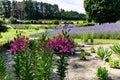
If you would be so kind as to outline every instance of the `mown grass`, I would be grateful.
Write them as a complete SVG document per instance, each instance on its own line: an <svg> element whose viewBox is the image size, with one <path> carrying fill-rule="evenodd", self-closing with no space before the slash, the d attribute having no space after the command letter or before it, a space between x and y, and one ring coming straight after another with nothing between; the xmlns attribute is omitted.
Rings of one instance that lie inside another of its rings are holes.
<svg viewBox="0 0 120 80"><path fill-rule="evenodd" d="M110 39L94 39L94 43L97 44L112 44L120 42L120 40ZM82 43L84 42L80 40L82 39L75 39L73 40L77 43L82 42Z"/></svg>
<svg viewBox="0 0 120 80"><path fill-rule="evenodd" d="M33 29L9 29L8 32L2 33L0 34L2 34L2 38L0 38L0 41L5 41L13 39L15 36L16 38L16 31L20 32L23 36L29 36L29 35L38 33L46 31L44 30L46 29L41 29L37 30Z"/></svg>

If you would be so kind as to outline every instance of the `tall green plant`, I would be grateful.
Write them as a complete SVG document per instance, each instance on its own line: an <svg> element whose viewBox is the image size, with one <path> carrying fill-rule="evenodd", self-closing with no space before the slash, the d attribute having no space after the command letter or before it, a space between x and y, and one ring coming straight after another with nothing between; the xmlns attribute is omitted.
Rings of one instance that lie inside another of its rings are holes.
<svg viewBox="0 0 120 80"><path fill-rule="evenodd" d="M99 47L97 51L97 54L101 60L103 60L108 61L108 60L110 57L112 53L110 53L112 52L107 49L102 48L104 47Z"/></svg>
<svg viewBox="0 0 120 80"><path fill-rule="evenodd" d="M33 74L34 76L33 69L33 61L31 60L32 56L31 57L32 52L31 54L29 47L28 49L29 45L29 38L20 37L22 36L19 34L17 34L17 38L13 38L15 39L11 41L10 48L8 51L10 54L13 54L13 58L14 64L13 65L15 77L15 79L20 80L33 80L34 78L34 77Z"/></svg>
<svg viewBox="0 0 120 80"><path fill-rule="evenodd" d="M88 43L89 38L89 34L86 32L82 32L81 36L81 40L86 43Z"/></svg>
<svg viewBox="0 0 120 80"><path fill-rule="evenodd" d="M82 60L86 60L86 54L84 53L86 53L84 49L81 49L80 58Z"/></svg>
<svg viewBox="0 0 120 80"><path fill-rule="evenodd" d="M5 58L5 54L4 53L0 53L0 80L5 80L6 76L6 69Z"/></svg>
<svg viewBox="0 0 120 80"><path fill-rule="evenodd" d="M90 34L90 42L93 43L94 43L94 33L92 31Z"/></svg>
<svg viewBox="0 0 120 80"><path fill-rule="evenodd" d="M62 53L59 55L59 59L57 61L57 74L59 75L60 79L60 80L64 80L65 76L66 78L66 74L68 67L67 69L68 63L68 55L64 53Z"/></svg>
<svg viewBox="0 0 120 80"><path fill-rule="evenodd" d="M25 80L33 80L34 79L33 72L33 61L31 60L32 56L31 54L33 54L29 51L27 51L23 53L15 52L14 54L13 61L14 59L14 64L13 64L15 76L17 80L22 80L20 79Z"/></svg>
<svg viewBox="0 0 120 80"><path fill-rule="evenodd" d="M68 63L68 55L71 53L73 53L73 49L71 49L75 46L72 44L74 44L72 39L69 38L69 34L67 33L71 30L66 31L66 29L62 30L62 32L64 34L59 34L58 37L55 38L50 40L48 46L51 47L51 48L58 57L57 64L56 62L57 66L57 73L60 79L60 80L64 80L66 76L67 69Z"/></svg>
<svg viewBox="0 0 120 80"><path fill-rule="evenodd" d="M57 62L57 74L59 75L60 79L60 80L64 80L65 76L66 78L66 74L68 67L67 69L68 63L68 54L63 52L60 52L62 53L58 55L59 57L58 61ZM68 33L70 30L68 32L65 30L62 31L64 40L68 39L69 38L69 34Z"/></svg>
<svg viewBox="0 0 120 80"><path fill-rule="evenodd" d="M110 48L115 52L113 53L117 54L117 55L120 59L120 43L116 43Z"/></svg>
<svg viewBox="0 0 120 80"><path fill-rule="evenodd" d="M40 46L39 52L38 50L37 55L36 64L37 62L36 69L37 69L35 73L36 73L37 80L50 80L50 76L52 72L53 64L53 54L50 49L48 46L47 48L47 46L49 39L48 40L47 35L43 34L40 40L41 44L40 42L41 45Z"/></svg>

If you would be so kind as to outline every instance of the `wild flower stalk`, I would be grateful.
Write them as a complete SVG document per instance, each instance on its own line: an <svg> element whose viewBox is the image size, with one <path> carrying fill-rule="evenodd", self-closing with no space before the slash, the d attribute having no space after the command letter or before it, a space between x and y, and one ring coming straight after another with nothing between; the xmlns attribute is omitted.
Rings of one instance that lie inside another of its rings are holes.
<svg viewBox="0 0 120 80"><path fill-rule="evenodd" d="M59 76L60 80L64 80L65 76L66 78L66 73L68 64L67 59L68 61L68 55L71 53L73 53L73 40L69 38L69 36L66 31L63 31L63 35L61 34L60 33L56 39L51 39L48 44L48 48L49 46L54 52L55 53L59 56L59 58L57 62L57 73Z"/></svg>
<svg viewBox="0 0 120 80"><path fill-rule="evenodd" d="M53 54L49 47L47 47L47 46L49 39L47 39L47 35L45 34L44 33L39 41L40 41L40 46L39 50L37 54L37 60L36 58L37 65L36 69L37 68L36 72L36 76L38 80L50 80L51 72L52 74L53 60Z"/></svg>
<svg viewBox="0 0 120 80"><path fill-rule="evenodd" d="M15 55L13 56L14 64L13 64L15 76L17 80L33 80L33 76L32 67L33 62L31 60L31 53L29 51L29 47L28 49L29 43L29 38L17 37L18 38L13 38L15 39L11 41L10 46L10 50L9 48L8 53Z"/></svg>

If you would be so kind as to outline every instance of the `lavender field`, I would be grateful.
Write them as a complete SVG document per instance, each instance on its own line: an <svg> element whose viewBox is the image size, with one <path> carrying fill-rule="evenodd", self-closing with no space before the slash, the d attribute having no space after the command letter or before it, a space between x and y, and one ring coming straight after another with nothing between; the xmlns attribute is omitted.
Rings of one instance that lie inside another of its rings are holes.
<svg viewBox="0 0 120 80"><path fill-rule="evenodd" d="M48 32L49 35L60 33L61 33L62 29L64 29L69 30L70 28L70 30L69 34L80 34L81 32L85 32L85 31L89 32L100 33L115 33L120 32L120 23L109 23L111 24L107 23L105 23L100 25L96 24L95 26L88 26L80 27L76 27L73 25L63 26L59 26L55 29L53 29L53 30ZM38 33L40 34L33 34L29 36L31 37L37 37L43 33Z"/></svg>

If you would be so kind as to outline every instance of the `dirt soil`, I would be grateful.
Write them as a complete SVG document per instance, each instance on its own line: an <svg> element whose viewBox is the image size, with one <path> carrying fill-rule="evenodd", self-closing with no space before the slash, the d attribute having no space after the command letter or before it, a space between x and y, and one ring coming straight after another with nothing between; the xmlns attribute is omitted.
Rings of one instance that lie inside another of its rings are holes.
<svg viewBox="0 0 120 80"><path fill-rule="evenodd" d="M80 60L79 54L81 53L76 53L75 55L70 57L69 60L69 67L67 75L67 79L65 80L98 80L96 76L96 74L98 67L103 66L101 67L106 67L107 71L108 69L110 80L120 80L120 69L116 69L110 68L108 63L99 59L96 53L91 53L91 56L87 56L86 59L87 57L87 61L84 61ZM84 45L86 46L82 48L84 49L89 52L90 52L90 48L93 46L97 51L97 47L101 47L99 46L106 48L110 49L108 48L113 45L110 44L101 44L97 45ZM115 54L112 54L112 58L114 59L118 59Z"/></svg>

